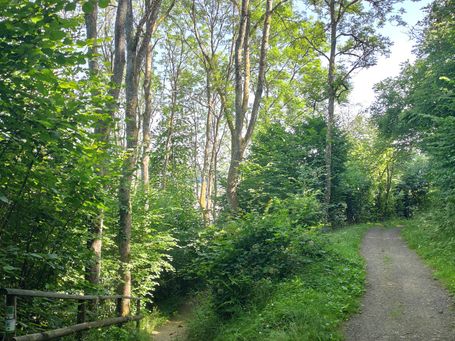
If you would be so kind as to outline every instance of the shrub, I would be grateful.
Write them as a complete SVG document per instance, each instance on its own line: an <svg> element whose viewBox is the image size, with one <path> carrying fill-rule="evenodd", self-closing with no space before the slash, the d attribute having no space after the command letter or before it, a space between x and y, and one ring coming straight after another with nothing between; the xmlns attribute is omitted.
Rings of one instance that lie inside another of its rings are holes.
<svg viewBox="0 0 455 341"><path fill-rule="evenodd" d="M296 273L305 265L312 262L324 254L320 239L317 234L317 227L310 227L310 224L318 225L321 216L320 209L314 198L294 197L288 200L271 202L265 214L250 213L246 214L240 219L232 220L221 230L213 228L205 232L205 245L200 245L197 268L200 276L204 278L213 295L213 302L216 311L222 315L231 315L250 301L258 283L273 282Z"/></svg>

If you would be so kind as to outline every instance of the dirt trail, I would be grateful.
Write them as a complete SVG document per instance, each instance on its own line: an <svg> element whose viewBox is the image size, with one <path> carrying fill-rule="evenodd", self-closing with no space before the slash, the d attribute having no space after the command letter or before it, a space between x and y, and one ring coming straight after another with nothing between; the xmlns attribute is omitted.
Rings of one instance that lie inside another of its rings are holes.
<svg viewBox="0 0 455 341"><path fill-rule="evenodd" d="M366 293L363 299L361 312L347 322L344 329L346 340L351 341L396 340L416 340L427 341L434 340L455 341L455 312L453 302L449 295L432 276L431 271L425 266L414 252L410 250L401 238L398 229L386 229L374 228L367 233L362 245L362 254L367 263L367 282Z"/></svg>
<svg viewBox="0 0 455 341"><path fill-rule="evenodd" d="M187 323L192 313L193 307L193 303L187 301L180 309L176 316L171 319L159 328L152 333L152 341L185 341L187 337Z"/></svg>

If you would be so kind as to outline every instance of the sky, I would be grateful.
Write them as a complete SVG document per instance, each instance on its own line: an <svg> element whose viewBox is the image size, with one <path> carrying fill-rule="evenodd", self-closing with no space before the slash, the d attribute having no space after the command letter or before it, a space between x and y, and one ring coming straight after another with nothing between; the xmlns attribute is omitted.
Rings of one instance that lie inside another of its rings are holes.
<svg viewBox="0 0 455 341"><path fill-rule="evenodd" d="M422 8L429 4L432 0L424 0L417 2L407 0L397 6L398 9L402 7L407 11L403 16L404 21L407 23L407 27L397 27L389 24L384 27L382 33L390 38L394 44L391 48L391 53L389 57L380 57L376 66L358 71L352 78L353 89L349 97L350 107L359 111L373 103L374 99L374 93L373 88L374 84L388 77L399 75L400 69L400 65L408 60L412 61L415 59L412 52L415 42L411 40L408 33L411 27L424 17L425 14Z"/></svg>

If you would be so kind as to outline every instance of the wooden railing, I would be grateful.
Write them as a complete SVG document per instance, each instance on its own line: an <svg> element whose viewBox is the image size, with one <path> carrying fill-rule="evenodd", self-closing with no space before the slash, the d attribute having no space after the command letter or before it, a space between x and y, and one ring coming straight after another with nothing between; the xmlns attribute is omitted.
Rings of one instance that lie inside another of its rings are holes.
<svg viewBox="0 0 455 341"><path fill-rule="evenodd" d="M139 328L139 322L143 317L140 313L140 298L117 295L108 296L96 295L78 295L39 291L16 289L4 288L0 290L0 295L5 295L6 308L5 321L5 333L3 339L5 341L34 341L49 340L73 334L78 334L81 339L81 332L86 330L120 324L132 321L136 321ZM77 324L57 329L31 334L20 336L16 336L17 302L17 297L25 297L38 297L54 299L74 300L78 300ZM96 305L99 301L110 300L117 300L117 305L119 308L121 299L128 299L136 301L136 316L122 316L100 320L90 322L86 322L86 318L87 302L94 301Z"/></svg>

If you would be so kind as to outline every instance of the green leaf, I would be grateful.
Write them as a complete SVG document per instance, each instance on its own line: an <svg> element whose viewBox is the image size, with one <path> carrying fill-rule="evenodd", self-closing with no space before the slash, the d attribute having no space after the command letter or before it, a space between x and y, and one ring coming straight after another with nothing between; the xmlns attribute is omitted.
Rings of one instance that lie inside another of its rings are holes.
<svg viewBox="0 0 455 341"><path fill-rule="evenodd" d="M11 202L7 197L0 193L0 201L1 201L5 203L10 204Z"/></svg>
<svg viewBox="0 0 455 341"><path fill-rule="evenodd" d="M34 23L36 23L42 20L43 20L43 16L42 15L38 15L33 17L32 16L31 21Z"/></svg>
<svg viewBox="0 0 455 341"><path fill-rule="evenodd" d="M34 258L41 259L43 258L40 254L34 253L29 253L28 255Z"/></svg>
<svg viewBox="0 0 455 341"><path fill-rule="evenodd" d="M77 86L76 82L70 81L62 81L61 83L60 81L60 85L59 83L60 88L65 89L76 89L77 87Z"/></svg>
<svg viewBox="0 0 455 341"><path fill-rule="evenodd" d="M99 7L101 8L105 8L110 4L110 0L99 0Z"/></svg>
<svg viewBox="0 0 455 341"><path fill-rule="evenodd" d="M74 11L76 8L76 4L75 2L71 2L71 3L66 4L65 9L65 11Z"/></svg>
<svg viewBox="0 0 455 341"><path fill-rule="evenodd" d="M53 28L49 33L50 38L55 41L63 39L66 35L66 33L65 32L60 30L61 29Z"/></svg>
<svg viewBox="0 0 455 341"><path fill-rule="evenodd" d="M6 272L11 272L17 269L18 268L9 265L5 265L4 267L3 265L3 270Z"/></svg>
<svg viewBox="0 0 455 341"><path fill-rule="evenodd" d="M94 7L93 3L91 1L87 1L89 2L85 2L82 6L82 10L85 12L83 13L89 13L93 11Z"/></svg>

